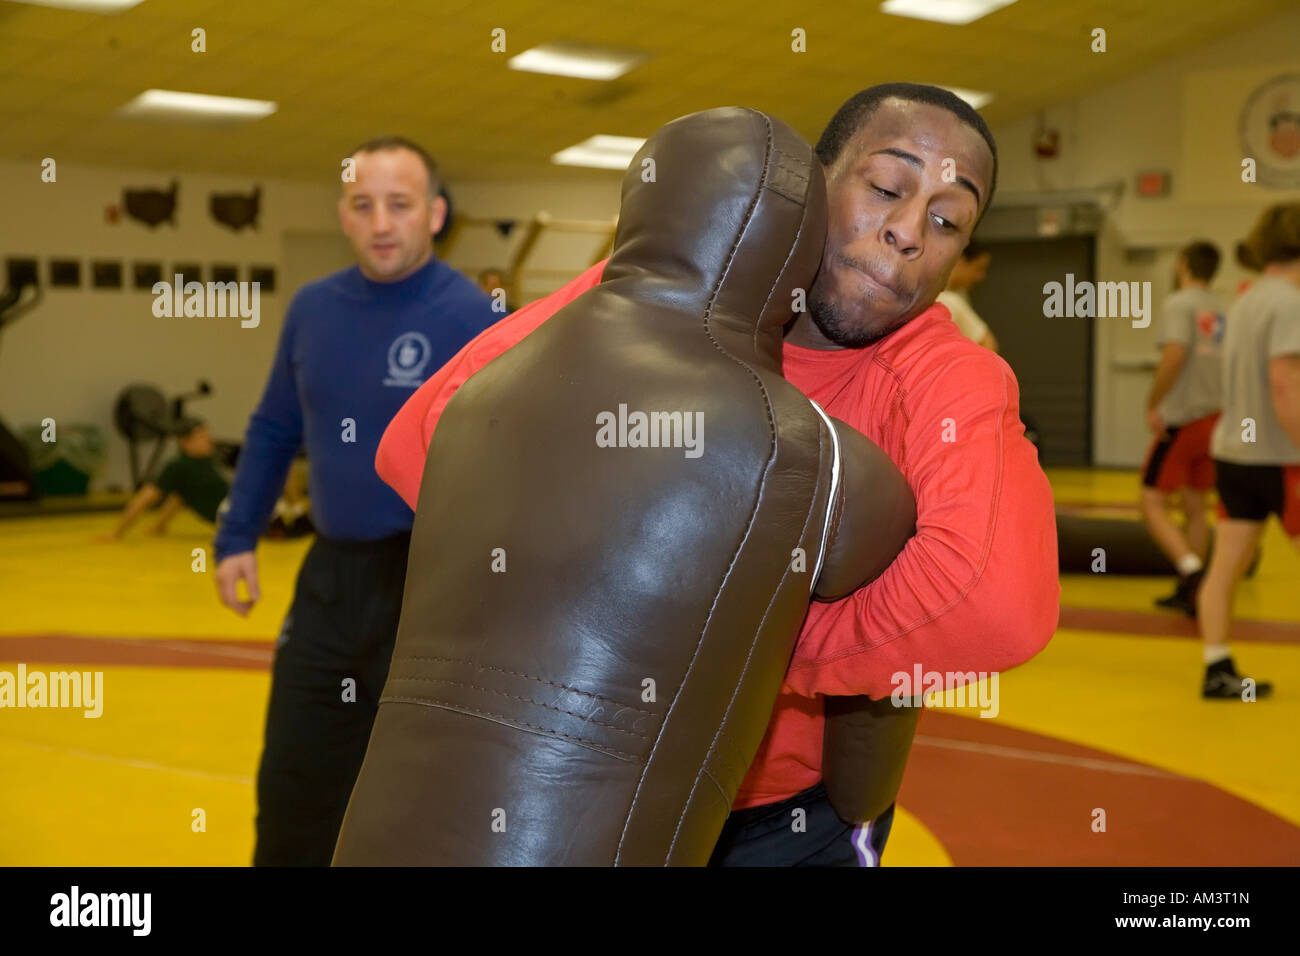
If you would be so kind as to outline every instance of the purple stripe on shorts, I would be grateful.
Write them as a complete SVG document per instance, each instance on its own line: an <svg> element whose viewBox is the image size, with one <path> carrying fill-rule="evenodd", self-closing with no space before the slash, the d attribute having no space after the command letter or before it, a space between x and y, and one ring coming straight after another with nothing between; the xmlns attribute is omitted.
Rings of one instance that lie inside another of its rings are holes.
<svg viewBox="0 0 1300 956"><path fill-rule="evenodd" d="M879 857L871 843L871 837L874 821L870 821L854 828L852 832L852 842L859 861L859 865L863 867L875 867L879 865Z"/></svg>

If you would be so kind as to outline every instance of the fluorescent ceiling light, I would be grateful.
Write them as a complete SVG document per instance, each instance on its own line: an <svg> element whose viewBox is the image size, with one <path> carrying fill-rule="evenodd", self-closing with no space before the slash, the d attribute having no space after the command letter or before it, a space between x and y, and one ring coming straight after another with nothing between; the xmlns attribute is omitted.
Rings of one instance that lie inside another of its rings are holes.
<svg viewBox="0 0 1300 956"><path fill-rule="evenodd" d="M559 43L551 43L532 48L512 57L507 63L511 69L587 79L608 81L623 75L645 59L645 54L633 50L605 48Z"/></svg>
<svg viewBox="0 0 1300 956"><path fill-rule="evenodd" d="M14 0L18 2L43 6L104 13L110 13L119 12L139 5L144 0Z"/></svg>
<svg viewBox="0 0 1300 956"><path fill-rule="evenodd" d="M994 99L994 93L985 92L950 86L943 86L942 88L952 92L967 103L974 109L979 110Z"/></svg>
<svg viewBox="0 0 1300 956"><path fill-rule="evenodd" d="M949 24L962 25L970 23L1015 2L1015 0L885 0L879 9L885 13Z"/></svg>
<svg viewBox="0 0 1300 956"><path fill-rule="evenodd" d="M595 135L580 143L553 154L551 159L554 164L626 170L635 154L645 142L644 138L602 135Z"/></svg>
<svg viewBox="0 0 1300 956"><path fill-rule="evenodd" d="M274 102L167 90L149 89L118 109L118 115L135 118L227 121L235 122L259 119L276 112L278 105Z"/></svg>

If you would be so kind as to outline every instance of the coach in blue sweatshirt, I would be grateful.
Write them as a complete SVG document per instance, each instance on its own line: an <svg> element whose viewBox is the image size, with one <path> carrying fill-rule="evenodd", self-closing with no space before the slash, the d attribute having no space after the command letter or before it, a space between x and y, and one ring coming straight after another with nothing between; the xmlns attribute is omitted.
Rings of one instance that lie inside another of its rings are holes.
<svg viewBox="0 0 1300 956"><path fill-rule="evenodd" d="M386 426L412 392L472 338L502 316L471 281L433 257L432 239L447 215L435 162L420 146L397 136L367 141L354 152L339 204L340 221L359 264L302 287L288 308L268 385L248 427L237 471L215 540L217 590L222 603L244 616L260 597L255 550L297 450L305 444L309 460L312 517L319 533L300 570L292 605L277 642L262 758L258 775L255 865L328 865L355 778L360 768L390 662L400 614L412 512L373 470L377 445Z"/></svg>

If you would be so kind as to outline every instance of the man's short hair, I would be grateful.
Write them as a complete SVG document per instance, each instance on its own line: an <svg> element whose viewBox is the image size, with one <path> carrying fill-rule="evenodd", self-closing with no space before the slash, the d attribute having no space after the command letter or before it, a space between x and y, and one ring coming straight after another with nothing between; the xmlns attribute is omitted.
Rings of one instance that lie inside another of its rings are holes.
<svg viewBox="0 0 1300 956"><path fill-rule="evenodd" d="M441 187L440 176L437 164L431 154L414 141L398 135L386 135L367 140L354 149L350 155L389 150L404 149L415 153L422 161L426 169L428 181L428 194L430 198L438 197Z"/></svg>
<svg viewBox="0 0 1300 956"><path fill-rule="evenodd" d="M203 419L192 417L183 417L174 421L171 430L173 435L179 439L186 439L200 428L204 427L206 423Z"/></svg>
<svg viewBox="0 0 1300 956"><path fill-rule="evenodd" d="M1257 268L1261 269L1271 263L1287 263L1300 259L1300 202L1274 204L1263 212L1243 244L1246 248L1246 254L1250 260L1258 264Z"/></svg>
<svg viewBox="0 0 1300 956"><path fill-rule="evenodd" d="M1220 252L1213 243L1203 240L1197 240L1184 247L1180 252L1180 257L1185 261L1188 271L1194 279L1207 282L1211 280L1216 273L1220 260Z"/></svg>
<svg viewBox="0 0 1300 956"><path fill-rule="evenodd" d="M995 141L985 121L975 109L955 94L942 88L929 85L903 82L877 84L857 93L842 105L825 128L816 146L816 151L823 164L828 168L834 163L862 126L868 122L885 99L893 98L936 106L947 110L978 133L988 145L993 157L993 168L989 189L980 218L990 205L996 188L998 165L998 155Z"/></svg>
<svg viewBox="0 0 1300 956"><path fill-rule="evenodd" d="M1244 241L1239 241L1236 245L1235 250L1236 260L1241 267L1247 270L1256 272L1261 271L1262 267L1255 259L1249 244Z"/></svg>

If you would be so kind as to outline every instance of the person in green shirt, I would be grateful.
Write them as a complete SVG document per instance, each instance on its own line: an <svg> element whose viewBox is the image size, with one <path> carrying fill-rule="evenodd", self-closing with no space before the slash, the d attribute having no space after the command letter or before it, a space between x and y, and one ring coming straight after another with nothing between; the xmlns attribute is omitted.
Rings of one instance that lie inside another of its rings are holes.
<svg viewBox="0 0 1300 956"><path fill-rule="evenodd" d="M147 533L155 535L164 534L169 523L183 507L187 507L209 523L215 523L218 511L229 490L229 483L217 468L213 458L215 447L208 425L197 419L185 419L178 423L176 436L180 454L169 461L155 479L145 482L128 504L116 528L99 539L106 541L120 540L145 511L162 501L157 519Z"/></svg>

